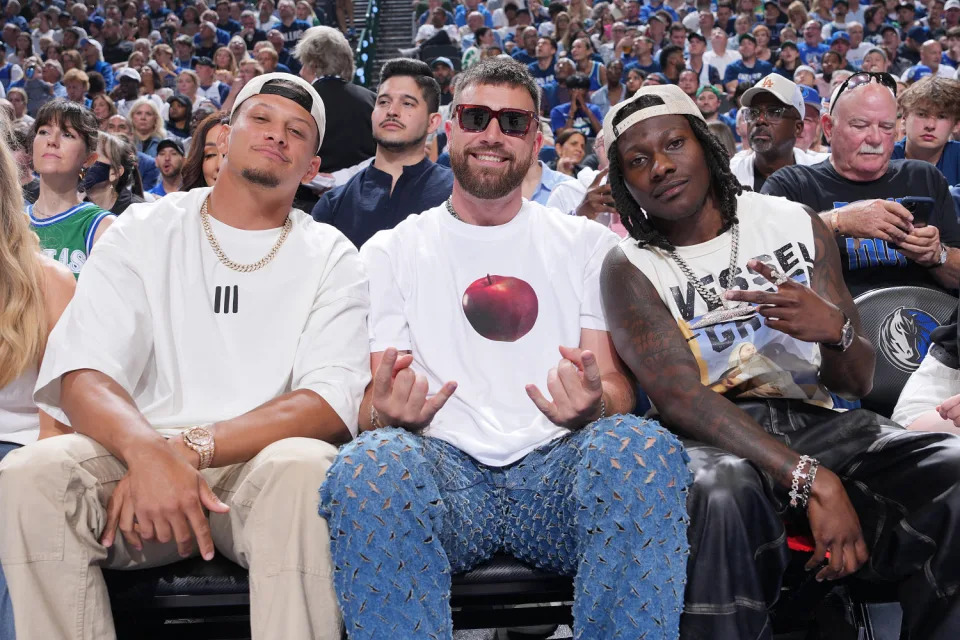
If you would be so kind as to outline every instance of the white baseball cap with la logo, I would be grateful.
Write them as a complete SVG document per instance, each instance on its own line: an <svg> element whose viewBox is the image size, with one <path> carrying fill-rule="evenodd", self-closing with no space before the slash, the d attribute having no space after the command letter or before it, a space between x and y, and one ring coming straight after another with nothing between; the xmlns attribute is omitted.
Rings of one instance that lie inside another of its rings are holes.
<svg viewBox="0 0 960 640"><path fill-rule="evenodd" d="M762 93L769 93L784 105L794 107L801 118L805 112L804 100L802 91L794 82L776 73L771 73L760 80L757 84L746 91L741 98L741 106L750 107L754 97Z"/></svg>

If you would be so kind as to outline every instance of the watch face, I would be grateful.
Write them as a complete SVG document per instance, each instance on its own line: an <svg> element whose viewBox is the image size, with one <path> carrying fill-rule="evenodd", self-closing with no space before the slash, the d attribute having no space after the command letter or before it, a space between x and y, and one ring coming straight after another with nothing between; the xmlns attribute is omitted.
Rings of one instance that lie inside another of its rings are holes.
<svg viewBox="0 0 960 640"><path fill-rule="evenodd" d="M844 327L842 338L841 341L843 349L846 350L852 344L854 337L854 331L852 325L849 324Z"/></svg>
<svg viewBox="0 0 960 640"><path fill-rule="evenodd" d="M187 438L192 443L199 446L206 446L212 442L212 436L206 429L195 428L187 431Z"/></svg>

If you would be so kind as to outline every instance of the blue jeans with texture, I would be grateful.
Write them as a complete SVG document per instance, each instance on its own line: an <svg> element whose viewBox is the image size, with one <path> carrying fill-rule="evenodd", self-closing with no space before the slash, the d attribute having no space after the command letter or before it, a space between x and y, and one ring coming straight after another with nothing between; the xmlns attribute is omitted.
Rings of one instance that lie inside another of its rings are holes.
<svg viewBox="0 0 960 640"><path fill-rule="evenodd" d="M14 616L11 602L5 578L2 571L2 566L0 566L0 640L15 640ZM20 447L22 445L6 442L0 442L0 461L9 452Z"/></svg>
<svg viewBox="0 0 960 640"><path fill-rule="evenodd" d="M530 565L559 574L575 576L574 630L576 639L677 639L686 576L687 542L686 488L690 479L687 456L678 440L658 423L627 415L606 418L551 442L505 468L483 465L445 441L391 427L368 432L342 448L321 489L320 512L329 522L337 594L350 640L390 638L448 640L453 636L450 602L451 575L470 570L502 550Z"/></svg>

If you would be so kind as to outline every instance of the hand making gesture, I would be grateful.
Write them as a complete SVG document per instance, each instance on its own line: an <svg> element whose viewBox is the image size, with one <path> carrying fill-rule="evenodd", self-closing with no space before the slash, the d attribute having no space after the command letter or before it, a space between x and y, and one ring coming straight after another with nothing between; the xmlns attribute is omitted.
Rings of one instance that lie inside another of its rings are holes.
<svg viewBox="0 0 960 640"><path fill-rule="evenodd" d="M437 394L428 399L428 382L424 374L416 374L410 367L413 361L413 355L408 353L399 356L397 349L391 347L385 350L373 378L373 406L377 414L377 424L373 426L397 426L416 433L428 425L457 388L457 382L447 381Z"/></svg>
<svg viewBox="0 0 960 640"><path fill-rule="evenodd" d="M601 417L603 409L601 374L597 359L592 351L560 346L559 350L562 357L557 366L550 369L547 379L547 387L552 397L552 401L546 399L535 384L526 385L527 394L540 410L553 423L569 429L577 429Z"/></svg>
<svg viewBox="0 0 960 640"><path fill-rule="evenodd" d="M812 289L791 279L758 260L750 260L747 264L749 269L762 275L777 287L777 292L730 290L723 295L728 300L757 304L759 314L765 317L767 326L802 341L834 344L839 341L846 320L844 314L837 306L820 296Z"/></svg>

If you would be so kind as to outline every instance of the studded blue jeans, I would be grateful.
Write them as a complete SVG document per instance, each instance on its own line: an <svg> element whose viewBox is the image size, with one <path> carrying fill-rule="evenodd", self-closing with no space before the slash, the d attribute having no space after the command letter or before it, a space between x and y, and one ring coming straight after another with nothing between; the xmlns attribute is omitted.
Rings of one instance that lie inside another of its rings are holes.
<svg viewBox="0 0 960 640"><path fill-rule="evenodd" d="M575 577L574 629L576 639L677 639L686 577L688 456L676 438L657 423L632 416L608 417L542 446L508 467L486 467L447 442L391 427L368 432L342 448L321 489L320 514L329 520L337 595L350 640L391 638L449 640L453 635L450 605L451 575L467 571L502 550L535 567Z"/></svg>

